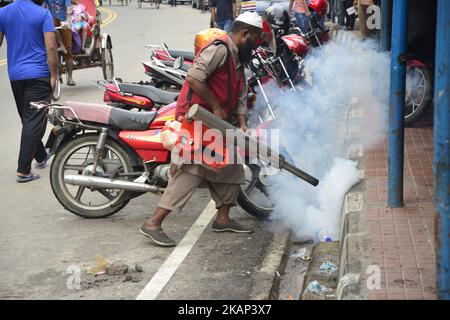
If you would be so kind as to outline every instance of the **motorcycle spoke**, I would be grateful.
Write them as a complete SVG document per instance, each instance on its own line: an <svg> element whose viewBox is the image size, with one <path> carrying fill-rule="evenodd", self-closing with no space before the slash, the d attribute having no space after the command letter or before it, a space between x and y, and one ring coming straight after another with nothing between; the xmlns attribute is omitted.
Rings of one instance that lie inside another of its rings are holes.
<svg viewBox="0 0 450 320"><path fill-rule="evenodd" d="M84 186L80 186L78 189L77 193L75 197L76 200L79 201L80 201L82 195L86 187Z"/></svg>
<svg viewBox="0 0 450 320"><path fill-rule="evenodd" d="M97 191L104 196L109 200L113 200L114 198L114 196L112 195L104 189L97 189L99 190L95 190Z"/></svg>
<svg viewBox="0 0 450 320"><path fill-rule="evenodd" d="M266 196L270 203L271 204L275 203L274 202L271 196L267 187L263 185L261 185L260 189L262 193Z"/></svg>
<svg viewBox="0 0 450 320"><path fill-rule="evenodd" d="M248 195L252 192L256 185L258 181L256 178L255 178L251 180L245 191L246 194Z"/></svg>

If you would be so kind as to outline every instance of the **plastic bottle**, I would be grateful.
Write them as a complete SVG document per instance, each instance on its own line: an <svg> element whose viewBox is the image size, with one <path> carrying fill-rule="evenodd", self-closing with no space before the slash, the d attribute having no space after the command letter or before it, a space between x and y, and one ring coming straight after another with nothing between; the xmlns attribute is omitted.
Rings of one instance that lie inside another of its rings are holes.
<svg viewBox="0 0 450 320"><path fill-rule="evenodd" d="M331 236L327 230L325 229L320 229L316 234L317 239L322 242L332 242L333 240Z"/></svg>

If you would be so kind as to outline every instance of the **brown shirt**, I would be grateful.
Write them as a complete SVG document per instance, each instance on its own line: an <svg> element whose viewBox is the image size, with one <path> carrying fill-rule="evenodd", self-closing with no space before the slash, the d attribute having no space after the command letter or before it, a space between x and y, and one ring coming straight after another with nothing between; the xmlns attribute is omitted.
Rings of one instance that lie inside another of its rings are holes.
<svg viewBox="0 0 450 320"><path fill-rule="evenodd" d="M227 61L227 48L223 45L211 45L202 51L202 53L195 59L193 64L188 73L189 76L195 79L206 83L208 79L216 70L224 65ZM237 101L236 114L248 114L247 101L247 84L244 78L242 90L239 95ZM233 42L232 51L233 57L235 61L238 74L244 73L244 67L240 62L238 58L238 50Z"/></svg>

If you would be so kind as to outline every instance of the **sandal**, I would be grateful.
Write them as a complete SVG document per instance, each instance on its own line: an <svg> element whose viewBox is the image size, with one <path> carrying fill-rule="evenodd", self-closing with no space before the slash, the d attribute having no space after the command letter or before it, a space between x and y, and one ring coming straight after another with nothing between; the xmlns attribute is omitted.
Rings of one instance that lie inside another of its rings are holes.
<svg viewBox="0 0 450 320"><path fill-rule="evenodd" d="M29 175L25 175L21 176L17 175L16 181L19 183L23 183L28 182L39 179L41 175L35 174L32 172L31 171Z"/></svg>
<svg viewBox="0 0 450 320"><path fill-rule="evenodd" d="M67 81L67 85L70 86L76 86L76 84L73 79L70 79Z"/></svg>

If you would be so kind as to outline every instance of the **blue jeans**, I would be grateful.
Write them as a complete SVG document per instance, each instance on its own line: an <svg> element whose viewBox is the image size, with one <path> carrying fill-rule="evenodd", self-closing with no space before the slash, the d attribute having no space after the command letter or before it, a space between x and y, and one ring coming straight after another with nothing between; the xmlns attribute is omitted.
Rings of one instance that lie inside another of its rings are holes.
<svg viewBox="0 0 450 320"><path fill-rule="evenodd" d="M221 29L228 33L232 32L231 31L231 29L233 22L233 20L229 19L231 20L217 21L217 28Z"/></svg>
<svg viewBox="0 0 450 320"><path fill-rule="evenodd" d="M305 15L307 14L301 13L295 13L295 15L297 22L298 26L302 32L303 33L307 33L308 29L310 28L309 18L310 17Z"/></svg>

